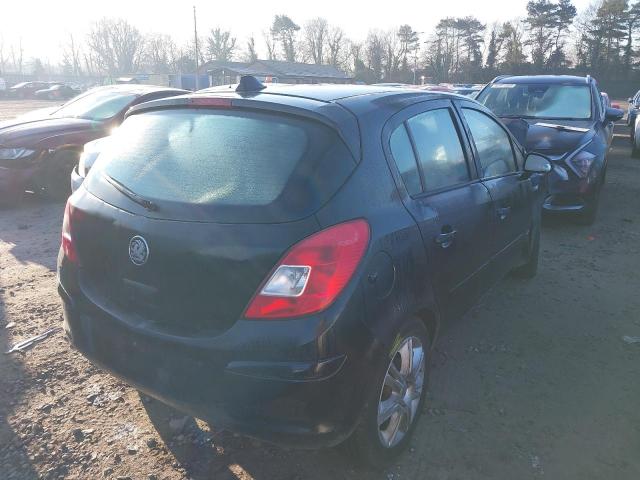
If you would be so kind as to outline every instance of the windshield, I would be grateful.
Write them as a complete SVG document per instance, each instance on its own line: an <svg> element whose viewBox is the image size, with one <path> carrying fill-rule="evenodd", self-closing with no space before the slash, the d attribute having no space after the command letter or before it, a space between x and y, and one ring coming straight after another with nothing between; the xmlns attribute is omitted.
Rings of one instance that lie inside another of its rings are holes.
<svg viewBox="0 0 640 480"><path fill-rule="evenodd" d="M477 100L493 111L497 116L508 117L539 118L565 120L589 120L592 115L591 91L588 85L583 86L528 84L494 84L486 89L478 96Z"/></svg>
<svg viewBox="0 0 640 480"><path fill-rule="evenodd" d="M82 118L92 120L106 120L115 116L130 104L137 96L136 94L126 93L110 90L101 90L90 92L67 103L54 113L56 116Z"/></svg>

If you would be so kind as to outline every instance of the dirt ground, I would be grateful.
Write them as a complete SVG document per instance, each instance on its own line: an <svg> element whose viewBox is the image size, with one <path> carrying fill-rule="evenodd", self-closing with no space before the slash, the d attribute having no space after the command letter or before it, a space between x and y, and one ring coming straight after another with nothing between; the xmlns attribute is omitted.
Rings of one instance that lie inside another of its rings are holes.
<svg viewBox="0 0 640 480"><path fill-rule="evenodd" d="M55 257L58 249L63 206L27 198L23 206L0 210L0 350L0 478L11 480L39 478L97 479L239 479L243 480L362 479L385 480L408 479L460 480L473 479L602 479L633 480L640 479L640 346L623 337L640 337L640 160L631 158L627 139L616 138L598 219L594 227L579 226L563 218L547 220L543 230L540 274L532 281L505 279L476 308L444 334L437 348L427 407L410 448L396 465L382 472L359 469L338 449L316 452L286 450L224 432L164 407L96 368L71 349L60 332L22 354L3 354L12 344L61 324L61 307L56 291ZM10 116L5 103L0 102L0 115Z"/></svg>

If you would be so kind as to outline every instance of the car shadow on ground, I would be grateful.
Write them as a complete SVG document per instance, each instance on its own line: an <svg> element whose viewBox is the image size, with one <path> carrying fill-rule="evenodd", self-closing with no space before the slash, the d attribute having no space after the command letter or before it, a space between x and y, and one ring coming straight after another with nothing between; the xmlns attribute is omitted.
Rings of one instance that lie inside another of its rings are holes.
<svg viewBox="0 0 640 480"><path fill-rule="evenodd" d="M59 237L61 229L64 210L64 203L54 202L31 195L26 194L19 203L12 205L0 205L0 214L7 225L0 232L0 240L11 245L10 253L21 263L36 263L44 266L50 270L55 270L59 241L52 241L52 236ZM43 230L45 235L34 235L30 230L35 226L40 227L44 222L48 223Z"/></svg>
<svg viewBox="0 0 640 480"><path fill-rule="evenodd" d="M194 480L250 478L254 480L267 480L276 478L286 480L300 480L312 476L318 472L330 470L331 474L327 478L352 478L355 473L367 478L386 478L382 472L368 471L358 466L354 460L350 458L343 447L313 451L288 449L275 446L229 432L216 430L213 426L184 415L159 401L140 393L140 398L150 420L164 444L184 470L187 477Z"/></svg>
<svg viewBox="0 0 640 480"><path fill-rule="evenodd" d="M0 477L8 479L30 480L40 478L33 467L25 445L15 428L10 422L14 407L25 393L22 386L28 384L21 359L19 354L5 354L11 347L8 340L7 320L5 312L5 301L4 292L0 289L0 376L2 387L0 394ZM33 428L33 426L26 427L24 428Z"/></svg>

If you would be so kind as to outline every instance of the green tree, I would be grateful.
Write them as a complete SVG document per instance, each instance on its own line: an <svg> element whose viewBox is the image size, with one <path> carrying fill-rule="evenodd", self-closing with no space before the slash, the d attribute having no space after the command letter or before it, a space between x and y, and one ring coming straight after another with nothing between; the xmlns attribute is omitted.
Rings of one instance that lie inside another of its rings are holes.
<svg viewBox="0 0 640 480"><path fill-rule="evenodd" d="M275 15L271 30L271 36L273 37L274 41L280 43L284 56L285 60L292 62L296 61L298 55L296 35L300 28L291 18L286 15Z"/></svg>
<svg viewBox="0 0 640 480"><path fill-rule="evenodd" d="M527 29L527 43L530 47L532 61L538 70L547 66L558 67L567 62L564 52L564 38L577 12L570 0L561 0L554 2L547 0L530 0L527 5L527 16L524 22Z"/></svg>

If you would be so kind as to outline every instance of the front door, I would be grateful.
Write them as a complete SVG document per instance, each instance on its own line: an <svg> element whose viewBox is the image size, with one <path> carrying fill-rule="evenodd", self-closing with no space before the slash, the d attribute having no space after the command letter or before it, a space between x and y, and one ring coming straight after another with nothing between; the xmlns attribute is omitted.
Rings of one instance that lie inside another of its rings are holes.
<svg viewBox="0 0 640 480"><path fill-rule="evenodd" d="M496 227L492 249L492 253L500 268L493 269L503 273L515 265L525 248L531 221L531 199L533 187L529 176L523 176L521 156L515 156L517 146L513 145L510 137L504 127L486 113L472 107L463 106L462 113L468 127L483 183L487 186L495 206Z"/></svg>

